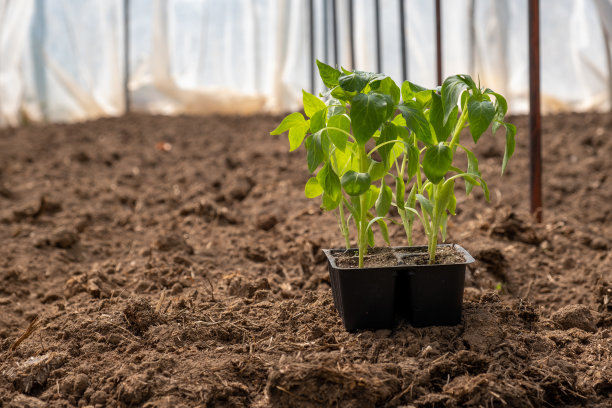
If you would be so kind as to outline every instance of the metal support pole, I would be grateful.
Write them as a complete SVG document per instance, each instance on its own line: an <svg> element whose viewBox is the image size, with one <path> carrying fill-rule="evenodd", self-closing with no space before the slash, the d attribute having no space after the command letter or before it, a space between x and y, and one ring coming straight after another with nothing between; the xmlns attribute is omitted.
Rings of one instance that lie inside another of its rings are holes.
<svg viewBox="0 0 612 408"><path fill-rule="evenodd" d="M355 63L354 40L354 26L353 22L354 17L353 6L353 0L349 0L349 20L348 18L349 26L349 33L350 49L351 65L351 69L355 71Z"/></svg>
<svg viewBox="0 0 612 408"><path fill-rule="evenodd" d="M130 0L124 0L123 3L124 11L123 15L124 19L124 83L123 81L124 100L125 114L127 114L131 111L130 94L129 90L130 64L129 59L130 55L129 26L129 20L130 12L129 14Z"/></svg>
<svg viewBox="0 0 612 408"><path fill-rule="evenodd" d="M535 215L537 222L542 222L542 195L541 172L541 122L540 99L540 63L539 40L539 0L528 0L529 36L529 87L530 91L529 95L530 106L529 127L530 149L530 181L531 197L530 206L531 212Z"/></svg>
<svg viewBox="0 0 612 408"><path fill-rule="evenodd" d="M436 37L436 51L437 73L437 84L440 85L442 84L442 51L441 28L441 9L440 0L436 0L435 3Z"/></svg>
<svg viewBox="0 0 612 408"><path fill-rule="evenodd" d="M338 52L338 45L337 26L338 22L337 21L337 11L336 4L337 0L332 0L332 27L333 31L332 31L334 46L334 64L339 67Z"/></svg>
<svg viewBox="0 0 612 408"><path fill-rule="evenodd" d="M315 95L315 81L314 46L315 36L314 29L315 31L314 22L314 9L313 0L309 0L309 15L308 13L309 21L309 26L310 46L309 50L310 80L310 85L311 93Z"/></svg>
<svg viewBox="0 0 612 408"><path fill-rule="evenodd" d="M400 36L401 51L402 71L403 76L402 81L408 80L408 66L406 44L405 17L404 0L399 0Z"/></svg>
<svg viewBox="0 0 612 408"><path fill-rule="evenodd" d="M329 64L329 21L329 3L324 1L323 6L323 27L324 39L323 43L324 47L324 61Z"/></svg>
<svg viewBox="0 0 612 408"><path fill-rule="evenodd" d="M381 42L380 19L380 0L375 0L375 20L376 42L376 51L377 65L376 72L382 72L382 57Z"/></svg>

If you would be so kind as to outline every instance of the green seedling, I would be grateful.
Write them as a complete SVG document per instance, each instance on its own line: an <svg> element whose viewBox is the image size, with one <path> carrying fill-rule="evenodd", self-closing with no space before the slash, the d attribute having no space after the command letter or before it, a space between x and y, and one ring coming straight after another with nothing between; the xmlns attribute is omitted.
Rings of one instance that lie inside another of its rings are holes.
<svg viewBox="0 0 612 408"><path fill-rule="evenodd" d="M415 216L419 218L424 228L428 242L429 262L434 264L439 232L444 242L448 218L456 211L455 181L459 178L465 179L466 195L477 185L483 189L485 197L489 201L489 189L478 168L478 159L472 151L460 143L463 128L468 128L475 144L490 126L493 134L501 127L505 128L506 145L501 168L502 175L515 148L516 127L504 121L507 110L507 103L504 97L488 88L480 88L469 75L456 75L447 78L439 89L426 89L407 81L403 83L401 91L404 102L397 107L402 114L395 119L398 125L407 127L410 131L409 145L404 150L401 166L397 165L397 188L395 202L404 225L409 243L412 246L412 229ZM467 155L467 169L463 170L453 165L458 148ZM406 198L403 186L414 177L415 181ZM420 211L415 208L418 202Z"/></svg>
<svg viewBox="0 0 612 408"><path fill-rule="evenodd" d="M447 79L440 91L426 89L405 81L401 88L389 77L371 72L338 70L317 60L320 77L329 90L318 97L303 90L304 113L294 112L287 116L271 134L278 135L288 131L290 152L305 144L308 170L314 175L306 182L305 193L308 198L321 197L323 210L336 212L339 226L347 248L350 248L350 221L355 225L359 255L359 267L363 267L364 257L369 246L374 246L373 224L377 224L384 240L389 245L388 214L392 204L397 207L411 246L413 223L416 216L423 224L429 242L430 262L434 262L439 229L444 240L448 213L455 214L454 180L460 177L465 179L468 192L475 186L482 186L488 199L488 190L478 171L478 163L473 153L459 143L460 131L469 124L475 142L493 122L493 132L501 125L506 127L506 152L502 168L513 153L515 127L503 121L507 108L505 98L488 89L482 90L474 84L469 76L455 76ZM457 146L465 151L469 162L467 172L452 166ZM406 184L416 179L407 195ZM463 112L458 114L458 100Z"/></svg>

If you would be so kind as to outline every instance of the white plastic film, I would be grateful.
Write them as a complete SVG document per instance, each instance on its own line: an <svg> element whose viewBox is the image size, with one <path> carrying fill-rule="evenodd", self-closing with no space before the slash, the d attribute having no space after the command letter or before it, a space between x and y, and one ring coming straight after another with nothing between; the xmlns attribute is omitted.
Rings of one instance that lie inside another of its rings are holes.
<svg viewBox="0 0 612 408"><path fill-rule="evenodd" d="M311 69L315 64L310 58L309 0L129 0L130 101L133 110L158 113L234 113L279 112L300 108L302 88L311 91ZM0 0L0 125L15 125L29 120L74 121L108 115L118 115L124 112L124 51L123 0ZM544 112L575 110L609 110L612 90L610 48L612 41L612 0L540 0L542 105ZM527 2L508 0L442 0L443 76L466 72L488 86L506 95L512 112L523 113L528 110ZM434 1L404 0L405 15L399 16L399 0L380 0L381 70L400 82L406 79L430 87L436 86ZM355 62L350 59L349 0L336 0L337 63L349 68L377 70L374 0L353 0L354 25L353 32ZM333 25L330 0L314 0L314 57L334 65ZM408 78L402 78L400 39L400 18L404 18L408 60ZM315 92L324 90L321 81L315 76Z"/></svg>

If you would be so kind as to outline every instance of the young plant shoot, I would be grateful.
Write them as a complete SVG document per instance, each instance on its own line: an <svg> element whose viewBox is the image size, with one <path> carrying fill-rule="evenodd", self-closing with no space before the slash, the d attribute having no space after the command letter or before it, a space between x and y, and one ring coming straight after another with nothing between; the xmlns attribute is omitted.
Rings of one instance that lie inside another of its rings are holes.
<svg viewBox="0 0 612 408"><path fill-rule="evenodd" d="M489 89L480 89L468 75L458 75L447 78L439 90L426 89L406 81L400 89L390 77L369 72L338 70L317 60L320 77L329 90L318 97L303 90L303 106L307 119L299 112L289 114L271 134L276 135L288 132L290 152L305 144L308 170L315 175L306 182L305 193L308 198L321 197L323 210L335 211L347 249L351 247L349 227L351 220L355 225L359 255L359 268L363 265L368 246L374 246L373 224L377 224L385 241L389 244L387 216L392 205L396 206L407 235L408 244L412 245L412 230L415 217L422 222L428 241L430 263L434 263L439 230L444 241L448 216L455 213L456 200L454 190L456 178L464 178L468 195L474 186L482 187L488 200L488 189L478 170L478 162L473 152L460 144L461 130L469 126L475 143L491 124L494 133L501 125L506 128L506 150L502 166L502 173L514 149L515 126L503 121L508 107L503 97ZM452 165L458 147L467 154L468 162L467 170L463 171Z"/></svg>

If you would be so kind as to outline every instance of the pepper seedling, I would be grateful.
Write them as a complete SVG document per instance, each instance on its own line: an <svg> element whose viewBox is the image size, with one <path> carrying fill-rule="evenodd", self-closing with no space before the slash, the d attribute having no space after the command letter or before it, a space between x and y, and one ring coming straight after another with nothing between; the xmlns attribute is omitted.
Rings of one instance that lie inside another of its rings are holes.
<svg viewBox="0 0 612 408"><path fill-rule="evenodd" d="M401 168L396 162L397 171L395 204L402 219L411 246L414 215L421 220L428 242L429 262L434 264L439 230L444 242L448 218L455 213L457 201L455 195L455 180L461 178L465 180L466 194L470 194L474 186L479 186L483 189L485 197L489 201L489 189L478 168L478 159L472 151L460 143L460 137L463 129L468 127L475 144L490 126L493 134L502 126L506 129L506 146L501 168L502 175L515 148L516 126L504 121L507 110L507 103L504 97L488 88L480 88L469 75L455 75L447 78L439 89L426 89L407 81L402 84L403 105L398 106L402 116L397 122L411 130L411 145L404 150ZM463 170L454 166L455 154L458 148L465 152L467 159L467 169ZM416 179L406 199L404 190L405 179ZM417 201L420 211L416 210Z"/></svg>
<svg viewBox="0 0 612 408"><path fill-rule="evenodd" d="M374 246L373 224L377 224L385 241L389 244L387 217L392 204L397 207L407 235L408 243L412 246L412 232L415 215L422 222L429 244L430 262L434 262L439 229L445 239L448 214L455 214L454 180L460 177L465 179L468 194L474 186L482 186L488 199L488 189L478 170L478 162L474 154L459 142L461 130L468 125L476 142L492 122L494 133L502 124L506 129L506 152L502 166L504 168L514 149L515 126L503 121L507 108L505 98L489 89L481 90L468 75L448 77L440 91L423 88L407 81L400 88L390 77L372 72L339 70L317 60L320 77L329 90L318 97L303 90L304 116L300 111L289 114L271 134L278 135L287 131L291 152L305 144L308 170L315 175L306 182L305 193L308 198L321 197L323 210L335 211L347 250L350 246L349 222L353 220L357 233L357 243L359 254L359 267L363 267L367 246ZM468 154L468 170L463 172L451 164L458 146ZM416 180L408 195L405 194L407 181ZM395 180L395 195L384 177ZM460 99L462 110L461 116L457 107ZM391 171L395 164L395 175ZM420 211L415 207L418 201ZM456 173L447 177L448 172Z"/></svg>

